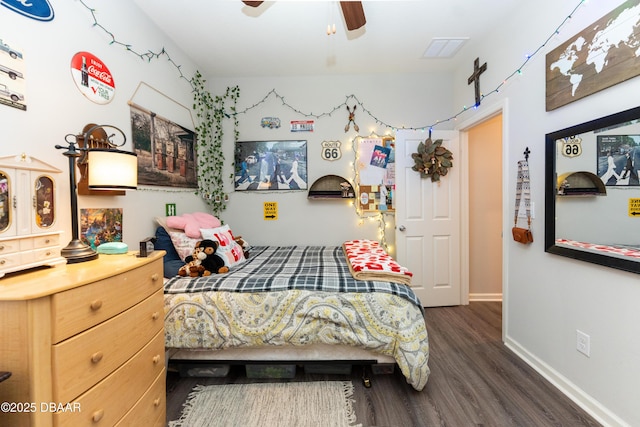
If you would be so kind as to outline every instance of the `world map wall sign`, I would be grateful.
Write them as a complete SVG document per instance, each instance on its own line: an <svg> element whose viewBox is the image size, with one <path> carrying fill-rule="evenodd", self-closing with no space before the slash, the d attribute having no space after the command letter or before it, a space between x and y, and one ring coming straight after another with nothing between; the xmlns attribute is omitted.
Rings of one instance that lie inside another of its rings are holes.
<svg viewBox="0 0 640 427"><path fill-rule="evenodd" d="M640 0L628 0L614 10L547 54L546 59L546 111L550 111L634 77L640 74Z"/></svg>

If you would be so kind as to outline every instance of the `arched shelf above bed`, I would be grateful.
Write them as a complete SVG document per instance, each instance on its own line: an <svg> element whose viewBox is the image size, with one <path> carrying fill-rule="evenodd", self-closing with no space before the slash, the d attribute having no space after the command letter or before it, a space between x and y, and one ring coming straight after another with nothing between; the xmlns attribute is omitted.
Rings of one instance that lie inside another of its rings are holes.
<svg viewBox="0 0 640 427"><path fill-rule="evenodd" d="M558 177L558 182L557 186L558 192L558 196L568 197L575 196L607 196L606 186L598 176L590 172L584 171L574 172L564 173Z"/></svg>
<svg viewBox="0 0 640 427"><path fill-rule="evenodd" d="M350 199L355 198L355 192L350 182L346 179L337 175L326 175L316 180L309 189L308 194L308 199Z"/></svg>

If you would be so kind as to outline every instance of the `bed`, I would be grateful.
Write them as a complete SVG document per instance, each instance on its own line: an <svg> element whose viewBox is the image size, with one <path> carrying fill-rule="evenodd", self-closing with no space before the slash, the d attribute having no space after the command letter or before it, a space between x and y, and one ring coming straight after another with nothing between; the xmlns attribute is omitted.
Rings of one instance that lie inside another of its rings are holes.
<svg viewBox="0 0 640 427"><path fill-rule="evenodd" d="M345 255L346 250L344 246L269 246L253 247L249 257L232 265L228 273L194 278L173 276L165 282L165 344L172 360L242 361L293 361L297 363L325 361L355 361L367 363L395 363L415 390L423 390L430 373L428 363L429 347L423 309L418 299L407 284L381 280L359 280L354 277L352 264Z"/></svg>

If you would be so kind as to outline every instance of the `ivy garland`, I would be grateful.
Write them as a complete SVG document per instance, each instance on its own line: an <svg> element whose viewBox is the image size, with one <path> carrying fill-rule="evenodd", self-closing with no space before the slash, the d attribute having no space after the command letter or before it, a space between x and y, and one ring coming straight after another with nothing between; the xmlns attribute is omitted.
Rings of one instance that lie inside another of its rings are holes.
<svg viewBox="0 0 640 427"><path fill-rule="evenodd" d="M228 108L232 113L234 121L234 142L239 139L238 122L236 111L240 90L238 86L232 88L228 87L224 95L212 97L210 93L205 87L206 82L198 70L191 81L194 89L194 101L193 108L196 113L197 123L196 129L198 136L197 152L198 160L198 192L210 207L214 215L218 216L226 207L226 199L224 191L223 170L225 161L222 146L224 133L223 128L223 119L231 117L225 111L225 102L229 100L233 104Z"/></svg>
<svg viewBox="0 0 640 427"><path fill-rule="evenodd" d="M439 182L441 176L445 176L453 165L453 155L449 150L442 146L442 138L433 142L430 137L418 145L417 152L411 155L415 163L412 170L420 172L422 178L426 178L431 177L432 182Z"/></svg>

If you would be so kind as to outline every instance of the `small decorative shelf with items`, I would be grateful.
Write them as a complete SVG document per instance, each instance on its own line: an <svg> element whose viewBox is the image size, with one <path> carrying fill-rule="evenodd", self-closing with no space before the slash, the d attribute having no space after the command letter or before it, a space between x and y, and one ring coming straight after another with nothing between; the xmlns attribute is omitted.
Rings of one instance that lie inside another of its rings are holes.
<svg viewBox="0 0 640 427"><path fill-rule="evenodd" d="M326 175L316 180L311 186L308 192L308 199L350 199L355 198L355 192L352 185L345 178L335 175Z"/></svg>
<svg viewBox="0 0 640 427"><path fill-rule="evenodd" d="M565 197L588 196L607 196L606 187L600 178L596 175L590 172L584 171L578 171L561 174L558 178L557 195Z"/></svg>

